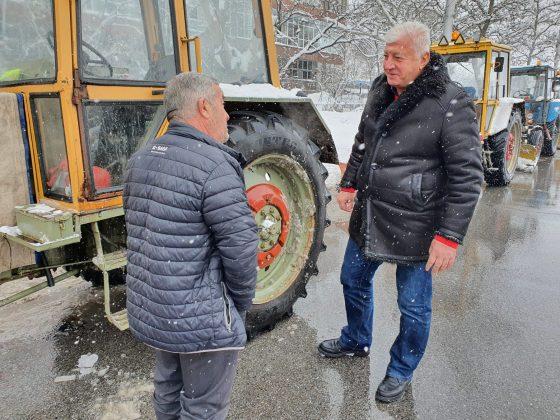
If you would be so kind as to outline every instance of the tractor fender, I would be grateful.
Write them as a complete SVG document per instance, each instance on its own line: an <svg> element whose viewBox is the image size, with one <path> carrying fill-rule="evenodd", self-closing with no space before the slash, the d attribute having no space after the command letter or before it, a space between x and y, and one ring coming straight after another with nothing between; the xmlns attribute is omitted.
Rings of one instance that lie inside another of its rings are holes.
<svg viewBox="0 0 560 420"><path fill-rule="evenodd" d="M504 97L499 100L499 102L494 110L488 129L489 135L494 135L502 131L507 129L511 114L514 107L519 108L522 116L524 116L524 103L523 99L513 98Z"/></svg>
<svg viewBox="0 0 560 420"><path fill-rule="evenodd" d="M223 91L224 89L225 108L228 113L236 111L255 111L259 112L266 111L274 112L284 116L306 130L309 137L320 150L319 160L323 163L339 164L339 162L337 150L331 132L315 105L310 98L302 96L272 96L262 95L251 97L253 96L236 95L236 90L230 89L228 85L221 84ZM349 142L353 142L353 133L349 138ZM285 90L276 89L279 91L286 92Z"/></svg>

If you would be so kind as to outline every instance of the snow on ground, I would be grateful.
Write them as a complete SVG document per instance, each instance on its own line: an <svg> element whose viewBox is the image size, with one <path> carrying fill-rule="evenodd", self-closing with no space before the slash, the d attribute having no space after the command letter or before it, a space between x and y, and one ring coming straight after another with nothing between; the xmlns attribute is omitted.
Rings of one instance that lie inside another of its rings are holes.
<svg viewBox="0 0 560 420"><path fill-rule="evenodd" d="M340 112L330 111L319 111L325 121L333 137L339 157L339 161L342 163L347 163L349 158L357 129L359 124L362 111L358 110L359 111Z"/></svg>

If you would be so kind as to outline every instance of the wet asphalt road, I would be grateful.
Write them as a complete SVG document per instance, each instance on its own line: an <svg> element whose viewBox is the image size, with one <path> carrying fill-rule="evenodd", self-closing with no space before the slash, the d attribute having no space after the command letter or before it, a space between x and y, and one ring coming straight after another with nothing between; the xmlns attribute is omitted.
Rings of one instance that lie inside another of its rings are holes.
<svg viewBox="0 0 560 420"><path fill-rule="evenodd" d="M485 189L458 262L453 271L435 278L432 330L428 350L403 401L387 406L375 402L374 394L388 361L388 350L399 328L393 265L383 265L377 274L375 287L376 301L374 340L371 357L357 360L327 360L316 355L317 342L337 336L345 319L339 272L347 237L344 224L347 218L331 203L328 213L334 224L327 230L325 241L328 247L319 260L320 275L309 282L307 298L296 303L293 317L280 323L275 329L254 339L242 354L229 418L360 419L364 418L443 419L490 418L560 418L560 269L557 265L560 255L560 159L540 161L536 174L518 174L509 188ZM120 333L103 319L102 292L75 278L22 302L0 309L0 418L66 418L87 419L152 418L150 394L153 357L149 349L135 341L128 332ZM68 382L54 382L55 378L72 374L80 356L89 352L99 355L96 372ZM117 299L115 306L123 305L122 286Z"/></svg>

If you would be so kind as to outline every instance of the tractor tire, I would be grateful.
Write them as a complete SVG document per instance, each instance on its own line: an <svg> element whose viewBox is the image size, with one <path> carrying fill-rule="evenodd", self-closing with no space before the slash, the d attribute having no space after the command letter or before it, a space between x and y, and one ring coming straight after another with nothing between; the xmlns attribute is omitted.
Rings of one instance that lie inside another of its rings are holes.
<svg viewBox="0 0 560 420"><path fill-rule="evenodd" d="M248 163L244 170L249 204L253 211L259 227L259 267L256 292L252 309L248 312L246 324L248 336L253 337L260 331L272 329L279 320L292 314L292 308L298 297L306 297L306 285L310 277L318 274L317 261L320 252L326 249L323 240L324 231L328 223L326 216L326 207L331 198L324 183L329 173L319 160L320 149L308 138L307 132L282 115L271 112L236 111L230 114L229 128L230 134L229 145L243 154ZM281 230L288 235L279 240L277 233ZM270 226L272 220L276 223L271 232L266 226ZM266 220L273 213L275 218ZM269 253L276 249L275 256Z"/></svg>
<svg viewBox="0 0 560 420"><path fill-rule="evenodd" d="M484 173L485 182L490 186L507 186L511 181L516 171L522 140L522 122L520 112L514 111L510 118L507 129L493 136L489 137L488 142L489 147L492 153L491 158L493 169L485 168Z"/></svg>
<svg viewBox="0 0 560 420"><path fill-rule="evenodd" d="M560 116L554 121L547 123L547 128L550 135L549 139L546 135L543 146L541 153L544 156L550 157L554 155L559 145L560 131Z"/></svg>

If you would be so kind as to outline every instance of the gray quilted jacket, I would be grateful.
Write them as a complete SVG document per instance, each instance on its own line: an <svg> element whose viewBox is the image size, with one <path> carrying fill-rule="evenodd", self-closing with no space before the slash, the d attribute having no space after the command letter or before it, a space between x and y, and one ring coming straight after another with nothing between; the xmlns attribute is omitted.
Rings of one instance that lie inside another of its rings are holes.
<svg viewBox="0 0 560 420"><path fill-rule="evenodd" d="M127 306L130 328L136 338L153 347L170 352L185 353L242 348L246 341L245 327L239 313L250 308L254 294L256 279L257 228L246 198L240 154L210 138L192 127L178 122L172 122L164 135L141 149L130 160L125 180L123 196L128 239L127 290Z"/></svg>

